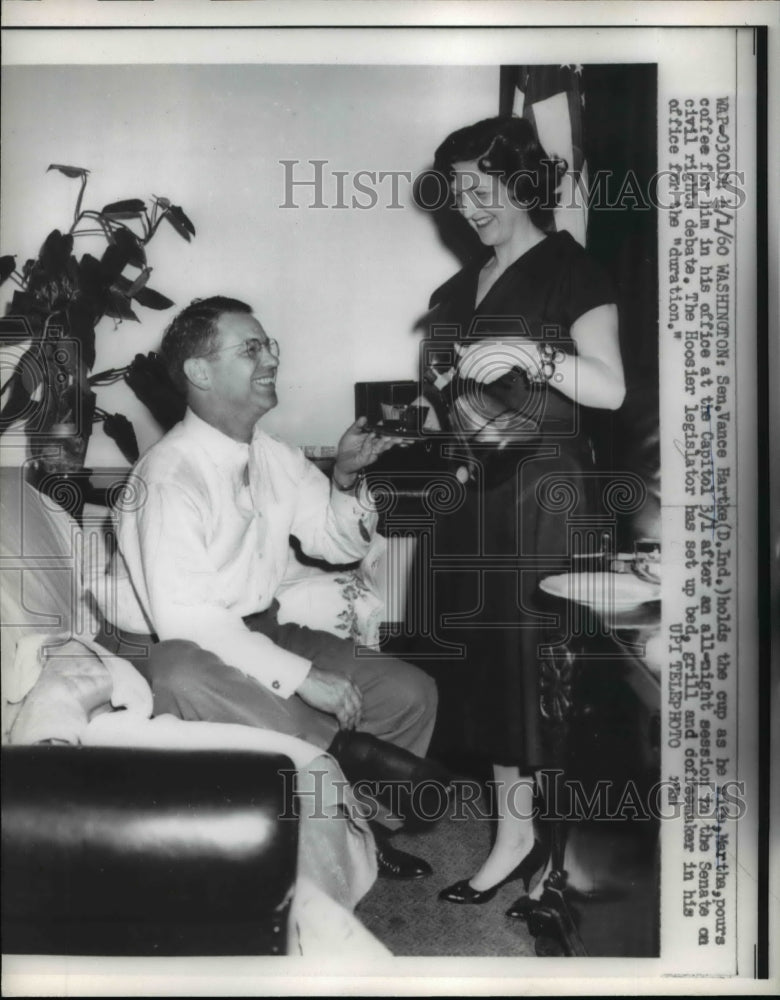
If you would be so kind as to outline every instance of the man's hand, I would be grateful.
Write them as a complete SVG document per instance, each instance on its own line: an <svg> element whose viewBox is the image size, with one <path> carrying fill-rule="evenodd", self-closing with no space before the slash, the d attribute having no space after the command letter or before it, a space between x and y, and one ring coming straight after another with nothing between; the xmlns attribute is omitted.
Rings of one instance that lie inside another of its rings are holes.
<svg viewBox="0 0 780 1000"><path fill-rule="evenodd" d="M366 423L365 417L361 417L346 430L339 442L334 470L337 486L347 489L351 486L357 473L363 468L375 462L380 454L397 444L399 440L381 436L375 432L367 432L362 429Z"/></svg>
<svg viewBox="0 0 780 1000"><path fill-rule="evenodd" d="M352 729L360 722L362 709L362 696L358 687L348 678L341 674L324 671L312 665L308 674L296 692L308 705L326 713L336 716L342 729Z"/></svg>

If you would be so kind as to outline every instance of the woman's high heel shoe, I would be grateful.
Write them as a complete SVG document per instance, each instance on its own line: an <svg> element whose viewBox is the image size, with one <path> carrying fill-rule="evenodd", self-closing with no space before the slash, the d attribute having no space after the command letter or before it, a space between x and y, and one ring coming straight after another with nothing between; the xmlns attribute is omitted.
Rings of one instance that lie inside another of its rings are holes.
<svg viewBox="0 0 780 1000"><path fill-rule="evenodd" d="M513 881L521 880L527 893L532 876L547 862L550 848L537 839L532 848L509 874L499 882L485 890L475 890L466 878L440 891L438 899L455 903L480 904L489 902L501 887Z"/></svg>

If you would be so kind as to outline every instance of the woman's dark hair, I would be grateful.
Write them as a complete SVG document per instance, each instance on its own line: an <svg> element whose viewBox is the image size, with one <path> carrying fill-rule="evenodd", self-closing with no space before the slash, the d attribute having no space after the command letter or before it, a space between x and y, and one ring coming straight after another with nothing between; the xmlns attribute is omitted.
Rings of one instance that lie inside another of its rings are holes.
<svg viewBox="0 0 780 1000"><path fill-rule="evenodd" d="M455 131L448 136L436 150L433 167L434 171L445 178L448 191L454 175L454 164L467 161L476 161L479 170L486 174L498 176L506 186L509 196L516 204L528 207L531 221L542 230L550 230L553 221L552 214L557 203L556 192L568 167L566 160L549 157L539 142L531 123L525 119L510 114L483 120Z"/></svg>
<svg viewBox="0 0 780 1000"><path fill-rule="evenodd" d="M213 347L215 339L218 334L217 324L221 316L230 313L252 313L252 307L239 300L223 296L214 296L204 299L196 299L176 316L164 333L161 348L161 352L172 380L180 391L186 392L188 383L183 369L184 362L189 358L206 355Z"/></svg>

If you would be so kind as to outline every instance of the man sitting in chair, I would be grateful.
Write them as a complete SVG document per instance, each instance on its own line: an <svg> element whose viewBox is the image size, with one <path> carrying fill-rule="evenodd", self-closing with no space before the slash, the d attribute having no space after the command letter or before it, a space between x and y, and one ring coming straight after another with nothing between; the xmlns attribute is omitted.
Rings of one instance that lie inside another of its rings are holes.
<svg viewBox="0 0 780 1000"><path fill-rule="evenodd" d="M327 749L339 731L357 728L422 757L426 753L433 729L437 697L433 679L408 663L381 655L357 656L353 642L278 619L276 593L287 568L290 535L297 536L306 555L336 563L355 562L366 554L377 522L370 500L360 489L360 472L394 442L365 431L362 417L340 438L331 482L297 449L260 430L258 420L277 404L276 383L280 351L245 303L223 296L194 301L176 317L164 335L162 351L174 380L187 396L186 417L143 456L132 471L142 494L135 509L123 509L117 517L118 550L109 573L116 604L104 614L120 631L99 641L126 655L157 640L180 639L193 643L190 658L155 656L150 676L155 714L170 713L183 719L242 724L286 733ZM418 878L431 872L427 863L390 847L383 836L377 854L380 875Z"/></svg>

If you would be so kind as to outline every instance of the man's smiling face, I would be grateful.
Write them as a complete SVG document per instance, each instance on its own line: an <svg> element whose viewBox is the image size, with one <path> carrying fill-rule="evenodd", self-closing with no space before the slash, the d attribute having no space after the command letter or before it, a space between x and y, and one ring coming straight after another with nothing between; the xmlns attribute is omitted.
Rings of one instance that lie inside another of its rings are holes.
<svg viewBox="0 0 780 1000"><path fill-rule="evenodd" d="M272 344L258 320L249 314L239 313L224 313L217 322L218 336L211 351L203 358L209 365L210 385L225 412L253 414L255 420L277 405L276 380L278 357L271 348Z"/></svg>

